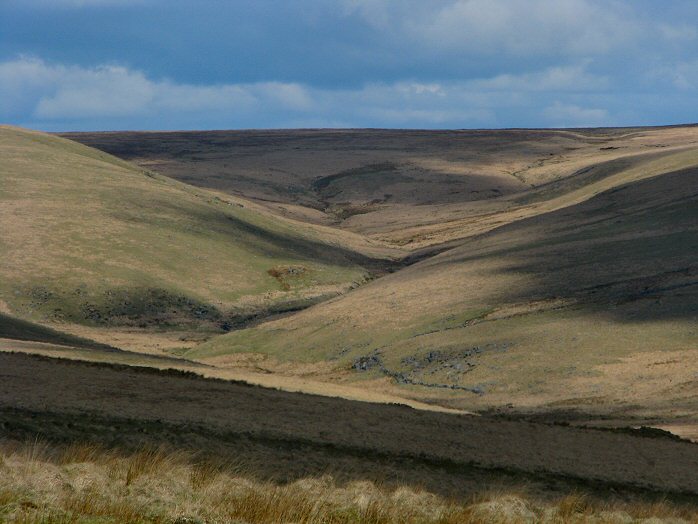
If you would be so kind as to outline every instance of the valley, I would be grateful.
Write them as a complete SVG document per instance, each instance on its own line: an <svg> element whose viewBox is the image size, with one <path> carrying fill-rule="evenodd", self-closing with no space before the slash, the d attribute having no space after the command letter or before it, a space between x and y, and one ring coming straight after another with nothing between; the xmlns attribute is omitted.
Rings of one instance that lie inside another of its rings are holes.
<svg viewBox="0 0 698 524"><path fill-rule="evenodd" d="M514 491L527 484L531 497L548 501L580 489L597 501L666 498L679 505L698 496L694 474L698 431L698 127L608 129L427 131L362 129L324 130L44 133L0 126L0 252L0 430L7 441L40 438L58 447L78 442L131 453L154 445L242 461L254 481L284 484L329 473L336 482L385 482L386 489L427 489L441 497L471 497L484 490Z"/></svg>
<svg viewBox="0 0 698 524"><path fill-rule="evenodd" d="M229 132L103 133L65 135L179 180L245 198L281 216L357 234L402 259L402 268L331 300L292 315L236 330L188 349L183 355L215 366L252 369L362 386L428 403L467 411L543 412L572 420L590 418L598 423L640 422L676 428L693 439L698 436L694 409L697 300L696 292L698 132L695 127L676 127L639 129L452 131L441 132L361 130Z"/></svg>

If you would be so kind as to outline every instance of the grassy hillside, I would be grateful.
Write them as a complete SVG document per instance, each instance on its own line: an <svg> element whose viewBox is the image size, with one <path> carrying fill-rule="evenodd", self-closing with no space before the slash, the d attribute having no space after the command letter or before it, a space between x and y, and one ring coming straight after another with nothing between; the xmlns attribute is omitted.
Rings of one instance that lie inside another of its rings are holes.
<svg viewBox="0 0 698 524"><path fill-rule="evenodd" d="M583 181L570 180L517 196L522 205L535 206L535 215L468 239L456 248L293 316L220 337L191 351L189 356L216 362L233 362L231 354L253 352L265 354L270 370L284 362L331 362L335 379L372 381L372 388L398 387L409 396L459 407L482 408L511 404L519 408L583 409L590 413L614 405L616 412L648 410L696 417L695 386L698 309L698 150L686 150L616 166L602 166Z"/></svg>
<svg viewBox="0 0 698 524"><path fill-rule="evenodd" d="M0 127L0 222L4 225L0 241L0 306L28 319L107 325L165 326L206 324L225 328L261 311L281 311L305 306L308 302L338 291L366 277L367 269L386 253L351 234L277 218L245 201L197 189L149 172L97 150L58 137L10 127Z"/></svg>

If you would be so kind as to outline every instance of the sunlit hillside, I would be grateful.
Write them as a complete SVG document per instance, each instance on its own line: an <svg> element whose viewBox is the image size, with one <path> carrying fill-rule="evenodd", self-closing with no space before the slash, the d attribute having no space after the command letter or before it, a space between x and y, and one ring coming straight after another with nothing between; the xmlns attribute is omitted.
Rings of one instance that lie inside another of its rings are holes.
<svg viewBox="0 0 698 524"><path fill-rule="evenodd" d="M0 304L15 315L42 321L78 323L97 326L204 326L215 330L228 329L255 315L297 308L361 282L388 252L353 235L276 218L243 200L187 186L76 143L37 132L7 127L0 128L0 220L4 225L0 243Z"/></svg>

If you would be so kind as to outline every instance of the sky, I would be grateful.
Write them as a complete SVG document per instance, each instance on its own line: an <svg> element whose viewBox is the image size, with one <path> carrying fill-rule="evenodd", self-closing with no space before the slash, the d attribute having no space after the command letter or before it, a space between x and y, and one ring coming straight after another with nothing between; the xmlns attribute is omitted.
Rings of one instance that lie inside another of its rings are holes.
<svg viewBox="0 0 698 524"><path fill-rule="evenodd" d="M88 130L143 130L332 127L432 128L575 127L679 124L698 122L698 2L676 0L87 0L0 0L0 122L49 131Z"/></svg>

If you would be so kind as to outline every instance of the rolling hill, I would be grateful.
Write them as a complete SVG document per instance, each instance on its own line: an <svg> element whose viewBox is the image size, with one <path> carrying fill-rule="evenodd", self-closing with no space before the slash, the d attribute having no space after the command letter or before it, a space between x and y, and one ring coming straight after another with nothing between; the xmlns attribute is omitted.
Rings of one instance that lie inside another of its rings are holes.
<svg viewBox="0 0 698 524"><path fill-rule="evenodd" d="M197 189L140 168L102 152L59 137L5 126L0 128L0 221L4 228L0 241L0 305L4 312L35 321L103 327L130 326L169 329L183 327L225 330L256 316L300 308L337 293L369 277L369 272L389 263L389 255L398 252L367 241L356 235L276 217L253 203L206 190Z"/></svg>
<svg viewBox="0 0 698 524"><path fill-rule="evenodd" d="M698 127L624 129L459 131L332 130L140 133L73 133L61 138L5 128L4 213L15 226L8 237L2 297L14 314L32 319L67 322L73 334L137 350L160 336L149 352L173 352L228 372L303 381L358 388L372 394L458 409L610 425L651 424L698 437L698 411L695 406L696 295ZM221 336L179 337L181 327L232 331ZM112 326L128 326L130 339L103 336ZM79 146L72 139L105 151Z"/></svg>
<svg viewBox="0 0 698 524"><path fill-rule="evenodd" d="M593 178L600 180L613 171L645 163L651 158L694 146L698 137L698 128L690 126L658 128L554 130L475 130L447 131L401 130L295 130L67 133L61 135L189 184L248 198L278 214L353 232L412 251L444 245L540 211L531 203L549 199L554 189L563 195L576 184L586 185ZM528 195L531 188L535 191L523 202L520 195Z"/></svg>
<svg viewBox="0 0 698 524"><path fill-rule="evenodd" d="M404 522L443 500L466 497L469 502L448 509L454 522L518 515L521 520L637 520L653 516L695 518L696 443L698 435L698 127L644 129L520 130L445 132L353 130L69 134L65 137L0 126L0 457L0 513L41 520L82 516L140 521L147 503L153 520L233 519L254 514L257 521L337 520L338 498L352 498L351 520L364 522L369 511ZM369 502L378 485L384 494Z"/></svg>
<svg viewBox="0 0 698 524"><path fill-rule="evenodd" d="M698 318L698 149L684 148L600 163L576 174L509 197L511 208L498 216L501 226L465 238L454 248L295 315L216 338L191 350L186 356L221 365L237 365L247 353L265 354L270 371L323 361L327 380L359 381L366 387L399 390L399 394L460 409L500 409L505 406L517 411L560 412L580 411L592 416L631 418L660 414L695 424L698 413L695 405L697 364L695 358Z"/></svg>

